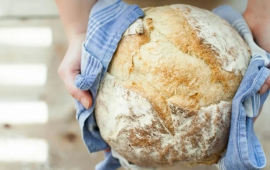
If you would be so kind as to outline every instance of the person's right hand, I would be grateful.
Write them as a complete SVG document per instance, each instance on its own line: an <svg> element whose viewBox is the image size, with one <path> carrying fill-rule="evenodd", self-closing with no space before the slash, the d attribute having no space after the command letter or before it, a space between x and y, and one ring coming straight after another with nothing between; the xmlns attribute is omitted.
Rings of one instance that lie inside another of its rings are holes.
<svg viewBox="0 0 270 170"><path fill-rule="evenodd" d="M86 109L90 108L92 104L92 98L89 92L90 91L83 91L77 88L74 83L75 82L75 78L79 73L80 75L81 57L81 51L82 45L85 39L85 34L80 34L70 39L69 46L64 58L58 69L58 73L64 82L66 87L68 90L71 96L81 102Z"/></svg>
<svg viewBox="0 0 270 170"><path fill-rule="evenodd" d="M264 1L264 4L263 1L252 1L250 0L248 6L243 15L253 35L255 41L258 45L260 47L269 53L270 53L270 22L269 1ZM260 94L264 94L266 92L270 89L270 75L262 86L259 92Z"/></svg>

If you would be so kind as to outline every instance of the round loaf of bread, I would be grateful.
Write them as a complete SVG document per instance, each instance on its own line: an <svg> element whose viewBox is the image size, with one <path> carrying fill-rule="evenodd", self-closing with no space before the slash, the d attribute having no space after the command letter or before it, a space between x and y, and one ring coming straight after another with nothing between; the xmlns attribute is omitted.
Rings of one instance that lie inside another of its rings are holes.
<svg viewBox="0 0 270 170"><path fill-rule="evenodd" d="M154 7L144 9L145 15L142 19L137 20L123 36L117 50L114 55L107 73L101 84L96 102L95 116L102 136L107 143L119 154L133 164L145 167L160 167L178 164L194 165L199 164L213 164L219 159L221 154L226 148L228 140L230 124L231 104L233 98L247 68L251 54L247 45L235 30L224 20L209 11L186 5L169 5L171 6Z"/></svg>

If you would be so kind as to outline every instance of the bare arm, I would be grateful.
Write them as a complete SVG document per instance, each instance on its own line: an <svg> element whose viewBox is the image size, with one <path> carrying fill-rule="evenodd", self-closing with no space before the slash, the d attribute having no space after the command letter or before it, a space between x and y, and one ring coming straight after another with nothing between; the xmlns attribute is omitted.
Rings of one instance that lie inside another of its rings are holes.
<svg viewBox="0 0 270 170"><path fill-rule="evenodd" d="M75 86L74 83L75 78L80 72L81 51L81 47L86 35L88 19L91 10L93 6L97 0L55 0L59 11L61 20L68 38L69 46L65 56L62 62L59 67L58 72L60 76L63 80L70 94L76 99L80 101L84 106L87 110L92 104L92 99L90 93L87 91L82 91Z"/></svg>
<svg viewBox="0 0 270 170"><path fill-rule="evenodd" d="M55 0L57 6L60 14L60 17L64 27L69 40L70 41L71 39L75 37L79 34L85 34L86 32L89 14L91 9L96 2L98 0Z"/></svg>
<svg viewBox="0 0 270 170"><path fill-rule="evenodd" d="M248 4L246 9L243 15L245 19L251 30L255 40L259 46L265 50L270 53L270 0L248 0ZM268 77L266 81L260 90L260 94L262 94L266 92L270 87L270 77Z"/></svg>
<svg viewBox="0 0 270 170"><path fill-rule="evenodd" d="M270 0L248 0L248 4L246 9L243 15L253 34L254 38L258 45L269 53L270 53L270 4ZM270 87L270 76L269 76L266 81L263 85L260 90L260 94L264 94ZM257 119L255 117L254 121ZM261 109L259 113L260 113L262 109Z"/></svg>
<svg viewBox="0 0 270 170"><path fill-rule="evenodd" d="M270 0L248 0L248 4L245 12L244 13L244 17L246 20L254 36L255 40L261 48L262 48L270 53L270 5Z"/></svg>

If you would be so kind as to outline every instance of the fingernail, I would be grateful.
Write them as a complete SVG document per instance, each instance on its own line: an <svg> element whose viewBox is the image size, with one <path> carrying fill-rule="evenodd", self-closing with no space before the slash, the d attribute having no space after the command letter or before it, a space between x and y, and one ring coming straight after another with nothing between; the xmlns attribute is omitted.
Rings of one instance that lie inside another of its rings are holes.
<svg viewBox="0 0 270 170"><path fill-rule="evenodd" d="M89 102L85 99L87 98L83 98L82 97L81 102L86 109L90 108L89 107Z"/></svg>

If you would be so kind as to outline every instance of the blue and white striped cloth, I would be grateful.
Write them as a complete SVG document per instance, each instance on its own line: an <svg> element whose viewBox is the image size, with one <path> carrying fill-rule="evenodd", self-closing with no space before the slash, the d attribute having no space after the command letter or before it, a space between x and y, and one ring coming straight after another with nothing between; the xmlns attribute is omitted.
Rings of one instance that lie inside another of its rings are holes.
<svg viewBox="0 0 270 170"><path fill-rule="evenodd" d="M225 5L214 9L213 12L228 21L239 33L251 48L252 57L247 70L239 88L232 102L232 111L230 133L228 145L226 153L219 161L218 166L220 170L259 170L264 168L266 164L266 159L261 145L253 129L253 120L258 114L270 91L261 96L258 92L261 87L269 75L269 70L267 67L270 63L270 55L255 44L250 30L242 16L242 15L229 6Z"/></svg>
<svg viewBox="0 0 270 170"><path fill-rule="evenodd" d="M101 136L93 112L99 84L106 72L112 57L123 34L130 25L140 17L144 15L143 11L136 5L129 5L119 0L99 0L92 9L90 14L86 39L82 48L81 67L81 74L76 77L75 83L78 88L82 90L88 90L91 92L93 99L93 106L89 109L86 110L80 102L76 100L77 119L79 122L82 132L83 139L87 147L90 152L96 152L110 148ZM104 154L106 156L105 160L96 166L96 170L114 170L120 167L118 159L114 158L110 152Z"/></svg>

